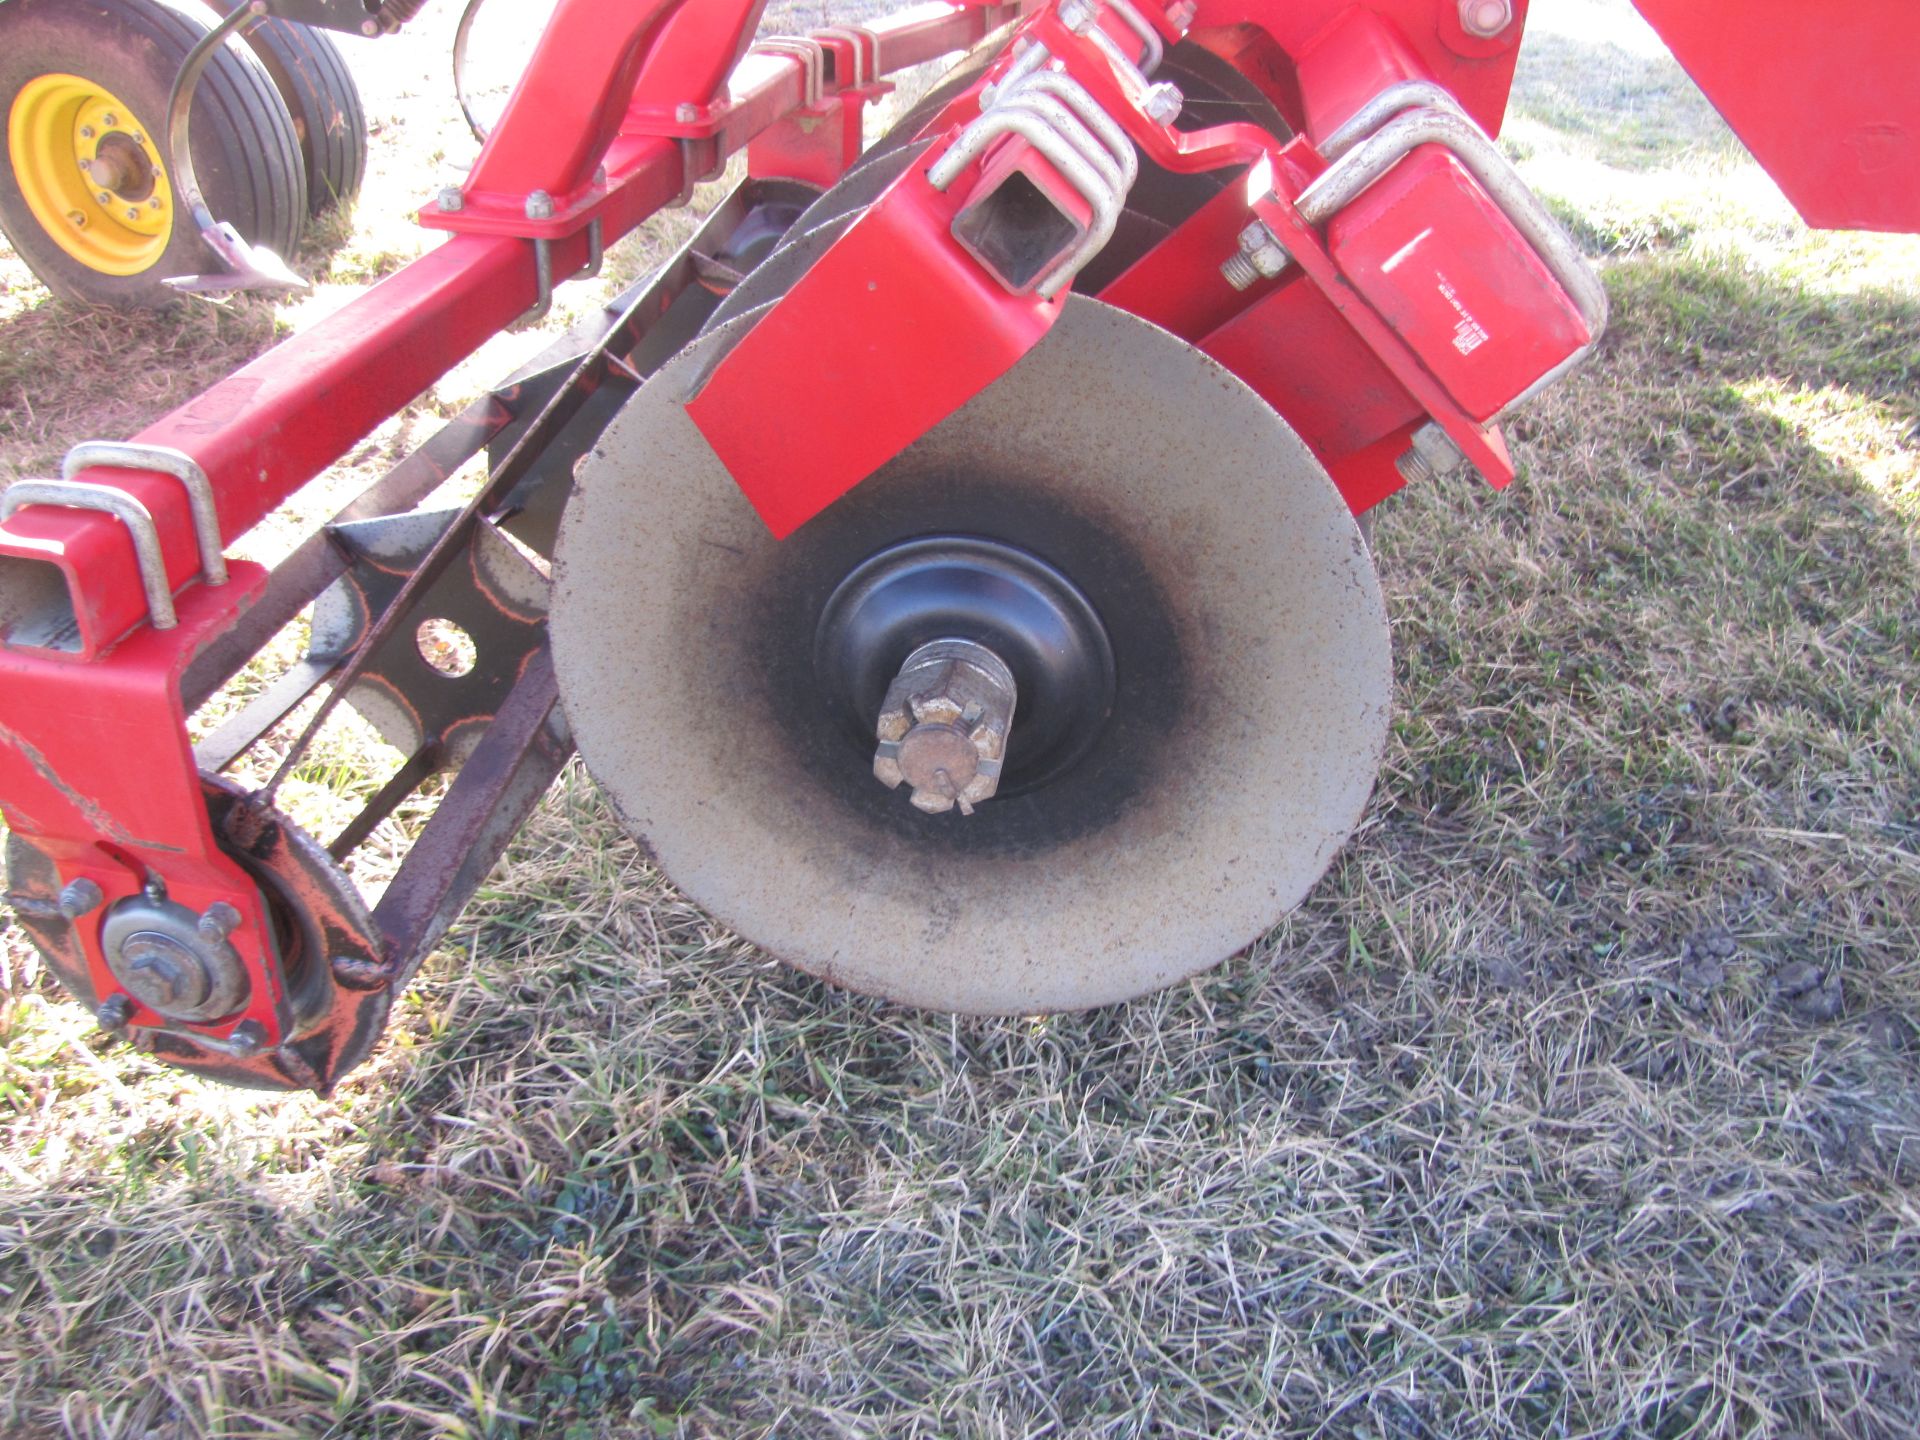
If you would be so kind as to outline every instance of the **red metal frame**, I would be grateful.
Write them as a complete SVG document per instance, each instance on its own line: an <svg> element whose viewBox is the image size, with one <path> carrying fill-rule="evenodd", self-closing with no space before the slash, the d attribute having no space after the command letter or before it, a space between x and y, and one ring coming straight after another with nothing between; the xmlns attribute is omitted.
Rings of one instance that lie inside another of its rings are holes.
<svg viewBox="0 0 1920 1440"><path fill-rule="evenodd" d="M858 157L862 111L887 73L965 48L1018 19L1155 164L1180 173L1233 168L1246 172L1102 291L1102 297L1186 337L1242 376L1297 425L1358 511L1402 484L1395 462L1417 427L1436 422L1492 484L1513 474L1500 433L1469 415L1350 279L1293 203L1327 167L1319 147L1370 99L1400 80L1437 81L1490 133L1503 112L1527 4L1491 39L1463 31L1458 0L1201 0L1193 7L1136 2L1165 42L1188 38L1237 65L1299 132L1286 142L1247 122L1187 131L1152 122L1091 33L1070 31L1050 2L938 3L801 42L751 49L762 0L562 0L455 203L425 206L421 223L453 233L444 245L143 431L135 440L184 451L211 477L223 540L243 533L541 296L542 275L561 279L744 149L753 173L830 184ZM195 656L233 627L267 581L259 567L235 564L225 587L204 585L191 517L179 483L158 473L88 470L79 479L121 487L153 515L179 626L153 630L129 534L108 515L30 506L0 526L0 565L41 567L72 599L74 652L0 645L0 790L11 825L54 858L62 880L92 879L112 905L155 876L193 910L224 899L243 913L232 939L259 980L249 1012L270 1046L285 1034L286 1017L266 900L213 835L186 731L181 679ZM942 194L917 166L907 171L715 368L689 410L776 533L792 530L1012 365L1041 335L1060 305L999 287L953 239L950 227L980 169ZM1292 259L1289 273L1236 291L1220 271L1251 220L1264 221ZM980 108L978 83L922 132L951 143ZM92 920L82 927L98 994L114 991ZM1312 336L1325 361L1309 376L1284 349ZM1140 38L1108 8L1095 23L1121 48ZM1910 91L1888 141L1897 150L1916 130ZM1638 0L1656 18L1683 7ZM1011 46L982 82L1005 73ZM1190 32L1169 15L1190 8Z"/></svg>
<svg viewBox="0 0 1920 1440"><path fill-rule="evenodd" d="M312 329L285 342L140 433L135 441L184 451L212 480L223 540L242 534L483 342L529 309L540 296L535 241L547 244L552 275L563 278L588 263L592 224L607 244L688 192L695 181L804 99L799 60L756 56L735 71L729 93L716 103L712 91L748 41L758 5L734 6L735 29L668 24L685 0L640 0L618 8L628 27L623 45L608 45L608 6L597 0L561 0L541 46L467 186L468 207L448 215L431 206L422 221L461 232ZM125 489L153 515L180 618L173 630L150 629L135 553L120 522L96 513L30 505L0 527L0 562L55 570L72 602L79 648L73 653L9 644L0 648L0 789L10 826L55 858L62 880L93 879L106 900L81 926L98 995L118 992L98 946L98 920L107 908L159 877L174 900L198 912L223 899L243 915L230 939L257 979L247 1012L197 1029L213 1038L253 1019L269 1048L285 1037L284 987L264 896L213 835L186 731L180 681L192 659L241 616L267 579L260 567L235 563L226 586L203 585L190 515L179 482L157 473L89 470L75 478ZM897 68L968 46L1019 12L1019 5L941 4L871 33L875 67ZM626 116L633 97L678 91L716 118L710 134L687 141L650 133ZM588 125L592 136L557 135L542 103L565 100L567 123ZM559 198L550 218L528 219L522 186ZM157 1018L136 1010L136 1027Z"/></svg>

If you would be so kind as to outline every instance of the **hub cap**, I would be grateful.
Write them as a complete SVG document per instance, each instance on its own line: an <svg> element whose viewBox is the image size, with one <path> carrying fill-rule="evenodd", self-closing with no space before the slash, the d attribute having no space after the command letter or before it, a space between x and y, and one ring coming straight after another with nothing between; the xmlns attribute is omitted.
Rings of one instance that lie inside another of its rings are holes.
<svg viewBox="0 0 1920 1440"><path fill-rule="evenodd" d="M172 229L173 200L156 140L119 96L92 81L71 74L49 73L30 80L16 96L8 117L8 147L12 170L26 202L44 231L72 258L102 275L132 276L151 268L166 250Z"/></svg>

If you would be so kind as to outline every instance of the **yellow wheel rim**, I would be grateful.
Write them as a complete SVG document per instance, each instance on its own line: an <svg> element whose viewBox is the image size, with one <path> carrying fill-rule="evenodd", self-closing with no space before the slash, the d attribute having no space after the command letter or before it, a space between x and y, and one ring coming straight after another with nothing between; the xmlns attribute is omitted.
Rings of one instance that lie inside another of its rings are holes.
<svg viewBox="0 0 1920 1440"><path fill-rule="evenodd" d="M167 248L174 217L174 202L157 138L120 98L96 82L72 75L55 73L35 77L17 94L8 117L8 151L13 174L26 202L44 231L71 257L100 274L129 277L153 267Z"/></svg>

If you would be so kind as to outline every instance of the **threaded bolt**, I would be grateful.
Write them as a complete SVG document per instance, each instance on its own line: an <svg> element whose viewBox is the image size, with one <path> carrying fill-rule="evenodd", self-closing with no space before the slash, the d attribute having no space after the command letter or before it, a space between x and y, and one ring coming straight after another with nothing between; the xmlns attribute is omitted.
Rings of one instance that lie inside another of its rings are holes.
<svg viewBox="0 0 1920 1440"><path fill-rule="evenodd" d="M1238 250L1221 267L1222 276L1237 290L1245 290L1261 278L1273 278L1283 273L1291 262L1291 257L1264 221L1255 220L1241 231Z"/></svg>
<svg viewBox="0 0 1920 1440"><path fill-rule="evenodd" d="M1236 291L1243 291L1252 286L1261 278L1250 257L1243 252L1237 251L1221 265L1221 274Z"/></svg>
<svg viewBox="0 0 1920 1440"><path fill-rule="evenodd" d="M1416 450L1409 449L1396 458L1395 467L1404 482L1410 485L1421 483L1436 478L1435 471L1426 458Z"/></svg>
<svg viewBox="0 0 1920 1440"><path fill-rule="evenodd" d="M100 886L92 880L82 877L67 884L60 893L58 903L61 914L70 921L76 920L103 904L104 896Z"/></svg>
<svg viewBox="0 0 1920 1440"><path fill-rule="evenodd" d="M135 1007L126 994L114 994L101 1003L94 1014L100 1030L110 1033L118 1032L126 1028L130 1021Z"/></svg>

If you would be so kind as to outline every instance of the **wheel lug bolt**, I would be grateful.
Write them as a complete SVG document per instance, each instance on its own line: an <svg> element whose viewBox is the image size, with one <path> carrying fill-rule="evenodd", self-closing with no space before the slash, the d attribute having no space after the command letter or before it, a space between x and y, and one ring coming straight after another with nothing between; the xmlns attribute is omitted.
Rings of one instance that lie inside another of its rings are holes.
<svg viewBox="0 0 1920 1440"><path fill-rule="evenodd" d="M937 815L957 807L965 815L997 791L1018 690L1010 670L993 651L970 641L943 638L921 646L909 656L887 691L876 727L875 777L891 789L905 783L911 786L913 805L924 812Z"/></svg>
<svg viewBox="0 0 1920 1440"><path fill-rule="evenodd" d="M98 1026L103 1031L111 1033L123 1030L129 1023L134 1010L133 1002L124 994L114 994L101 1003L95 1013Z"/></svg>
<svg viewBox="0 0 1920 1440"><path fill-rule="evenodd" d="M126 209L126 217L130 220L134 220L140 217L140 210L135 206L128 206Z"/></svg>
<svg viewBox="0 0 1920 1440"><path fill-rule="evenodd" d="M162 202L158 196L149 199L148 206L151 210L158 211L163 208Z"/></svg>
<svg viewBox="0 0 1920 1440"><path fill-rule="evenodd" d="M82 126L79 131L80 138L89 140L95 138L96 132L92 126Z"/></svg>
<svg viewBox="0 0 1920 1440"><path fill-rule="evenodd" d="M106 191L97 191L96 197L99 203L103 205L107 205L111 203L112 197L110 193Z"/></svg>
<svg viewBox="0 0 1920 1440"><path fill-rule="evenodd" d="M102 123L111 128L117 126L119 122L117 115L111 112L102 116Z"/></svg>

